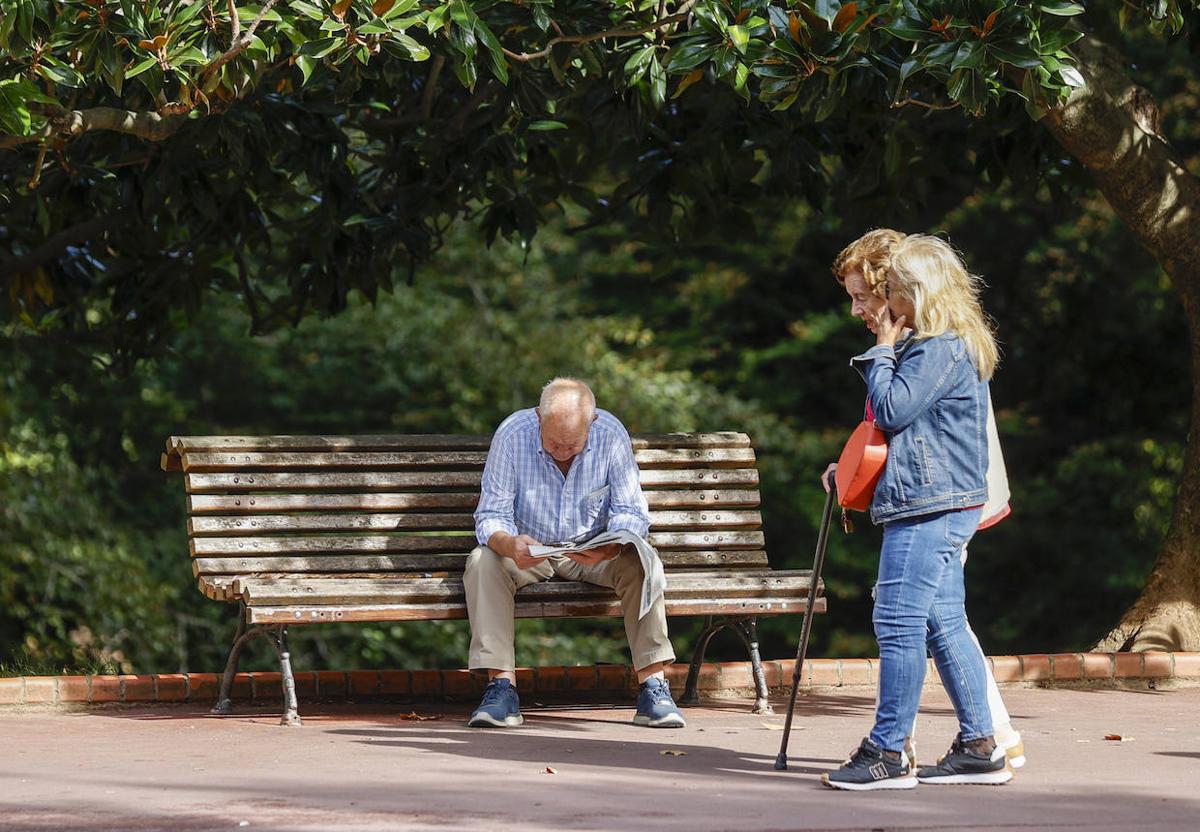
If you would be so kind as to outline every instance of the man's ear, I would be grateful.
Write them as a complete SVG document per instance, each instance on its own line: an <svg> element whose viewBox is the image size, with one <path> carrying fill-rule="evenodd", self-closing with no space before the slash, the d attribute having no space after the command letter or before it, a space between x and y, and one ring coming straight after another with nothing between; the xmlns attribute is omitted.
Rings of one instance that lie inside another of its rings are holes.
<svg viewBox="0 0 1200 832"><path fill-rule="evenodd" d="M593 412L593 417L591 421L594 422L598 420L598 412Z"/></svg>
<svg viewBox="0 0 1200 832"><path fill-rule="evenodd" d="M540 425L541 421L540 410L540 406L534 408L535 411L535 415Z"/></svg>

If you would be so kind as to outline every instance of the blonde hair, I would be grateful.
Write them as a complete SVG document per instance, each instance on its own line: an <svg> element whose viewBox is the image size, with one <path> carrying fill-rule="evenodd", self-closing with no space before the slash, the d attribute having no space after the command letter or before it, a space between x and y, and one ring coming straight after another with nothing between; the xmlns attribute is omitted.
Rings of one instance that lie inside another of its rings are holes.
<svg viewBox="0 0 1200 832"><path fill-rule="evenodd" d="M906 237L904 233L892 229L882 228L869 231L843 249L836 258L832 266L833 273L838 283L843 285L850 272L860 271L870 291L880 298L885 298L886 278L890 267L891 253L894 246Z"/></svg>
<svg viewBox="0 0 1200 832"><path fill-rule="evenodd" d="M981 278L969 273L961 256L950 244L941 238L915 233L896 243L890 253L890 273L902 294L912 302L915 312L915 320L910 322L916 338L928 338L951 332L963 340L972 358L981 380L990 380L999 360L999 351L995 337L995 322L983 311L980 296L984 284Z"/></svg>

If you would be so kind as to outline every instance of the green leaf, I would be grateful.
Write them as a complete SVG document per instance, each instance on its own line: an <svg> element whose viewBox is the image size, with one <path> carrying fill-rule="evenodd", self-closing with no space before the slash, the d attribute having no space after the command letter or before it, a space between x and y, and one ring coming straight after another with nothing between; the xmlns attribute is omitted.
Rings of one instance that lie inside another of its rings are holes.
<svg viewBox="0 0 1200 832"><path fill-rule="evenodd" d="M744 54L749 40L749 31L744 25L734 25L727 28L727 33L734 46L740 53Z"/></svg>
<svg viewBox="0 0 1200 832"><path fill-rule="evenodd" d="M400 0L382 16L382 20L390 21L399 16L405 13L417 5L417 0Z"/></svg>
<svg viewBox="0 0 1200 832"><path fill-rule="evenodd" d="M304 44L298 51L299 54L309 56L315 58L322 58L331 53L344 43L344 38L320 38Z"/></svg>
<svg viewBox="0 0 1200 832"><path fill-rule="evenodd" d="M196 17L207 5L201 0L195 0L191 4L175 15L172 19L172 24L176 26L181 26Z"/></svg>
<svg viewBox="0 0 1200 832"><path fill-rule="evenodd" d="M1067 85L1076 88L1080 88L1086 86L1086 81L1080 72L1074 67L1067 65L1062 65L1058 71L1059 75Z"/></svg>
<svg viewBox="0 0 1200 832"><path fill-rule="evenodd" d="M1043 66L1043 58L1026 45L1017 44L1004 46L989 44L984 47L990 55L999 60L1021 68L1030 69Z"/></svg>
<svg viewBox="0 0 1200 832"><path fill-rule="evenodd" d="M669 70L673 73L684 73L692 70L709 60L720 47L705 39L701 40L697 39L689 42L673 51L667 65Z"/></svg>
<svg viewBox="0 0 1200 832"><path fill-rule="evenodd" d="M624 71L627 78L627 83L633 84L645 74L655 53L656 46L650 45L642 48L633 53L627 60L624 66Z"/></svg>
<svg viewBox="0 0 1200 832"><path fill-rule="evenodd" d="M391 27L386 23L381 20L367 22L356 29L359 34L387 34L391 32Z"/></svg>
<svg viewBox="0 0 1200 832"><path fill-rule="evenodd" d="M288 6L312 20L321 21L325 20L327 16L323 10L312 4L303 0L290 0Z"/></svg>
<svg viewBox="0 0 1200 832"><path fill-rule="evenodd" d="M48 61L38 66L37 70L39 74L59 84L73 88L83 88L86 84L84 77L75 69L52 59L47 56L44 60Z"/></svg>
<svg viewBox="0 0 1200 832"><path fill-rule="evenodd" d="M1079 3L1073 2L1059 2L1042 2L1038 4L1039 8L1048 14L1060 16L1074 16L1083 13L1085 10L1084 6Z"/></svg>
<svg viewBox="0 0 1200 832"><path fill-rule="evenodd" d="M664 104L666 99L666 72L656 57L652 59L649 69L650 89L651 100L657 109Z"/></svg>
<svg viewBox="0 0 1200 832"><path fill-rule="evenodd" d="M245 6L239 6L237 10L239 19L243 22L251 22L256 19L262 10L262 6L258 5L249 5ZM274 9L270 9L262 18L264 22L279 22L283 19Z"/></svg>
<svg viewBox="0 0 1200 832"><path fill-rule="evenodd" d="M501 45L492 30L481 20L477 19L475 25L476 34L487 50L491 67L494 75L503 83L507 84L508 78L508 71L506 59Z"/></svg>
<svg viewBox="0 0 1200 832"><path fill-rule="evenodd" d="M968 112L976 114L982 111L986 100L986 86L982 75L974 69L964 67L951 73L948 83L947 91L951 99L959 103Z"/></svg>
<svg viewBox="0 0 1200 832"><path fill-rule="evenodd" d="M425 61L430 57L430 53L428 49L410 36L401 33L393 36L392 41L403 47L408 53L413 61L418 62Z"/></svg>
<svg viewBox="0 0 1200 832"><path fill-rule="evenodd" d="M535 131L540 132L567 129L568 125L560 121L548 120L539 120L529 124L527 128L530 131Z"/></svg>
<svg viewBox="0 0 1200 832"><path fill-rule="evenodd" d="M4 81L0 81L0 126L5 132L20 136L30 135L32 121L25 98L20 91L22 81L11 79Z"/></svg>
<svg viewBox="0 0 1200 832"><path fill-rule="evenodd" d="M307 83L317 64L317 59L304 55L298 55L296 61L296 66L300 69L302 76L302 83Z"/></svg>
<svg viewBox="0 0 1200 832"><path fill-rule="evenodd" d="M432 34L444 26L447 19L450 13L450 9L448 5L444 5L431 10L426 18L425 24L428 32Z"/></svg>
<svg viewBox="0 0 1200 832"><path fill-rule="evenodd" d="M141 74L157 64L157 59L152 57L140 61L127 71L125 77L127 80Z"/></svg>
<svg viewBox="0 0 1200 832"><path fill-rule="evenodd" d="M171 65L179 67L191 65L205 65L208 61L207 56L199 49L193 46L189 46L177 51L168 57L168 60Z"/></svg>
<svg viewBox="0 0 1200 832"><path fill-rule="evenodd" d="M957 70L964 67L974 68L978 68L981 63L982 53L980 41L964 41L957 51L951 65L951 71Z"/></svg>

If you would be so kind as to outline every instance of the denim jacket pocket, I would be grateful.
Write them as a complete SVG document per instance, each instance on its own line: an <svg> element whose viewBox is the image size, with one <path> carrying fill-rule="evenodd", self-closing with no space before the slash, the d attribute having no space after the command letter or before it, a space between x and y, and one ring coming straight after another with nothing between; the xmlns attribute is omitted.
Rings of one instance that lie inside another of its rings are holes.
<svg viewBox="0 0 1200 832"><path fill-rule="evenodd" d="M933 485L935 480L934 471L931 455L932 451L924 436L915 436L913 445L914 465L918 480L922 485L929 486Z"/></svg>

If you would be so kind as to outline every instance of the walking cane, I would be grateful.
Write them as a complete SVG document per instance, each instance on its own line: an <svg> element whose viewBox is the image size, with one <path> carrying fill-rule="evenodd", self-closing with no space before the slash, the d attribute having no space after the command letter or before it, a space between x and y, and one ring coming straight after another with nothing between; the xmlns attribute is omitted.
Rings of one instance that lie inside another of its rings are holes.
<svg viewBox="0 0 1200 832"><path fill-rule="evenodd" d="M780 749L774 764L774 770L787 770L787 750L797 693L807 649L818 587L825 558L833 506L836 499L836 485L830 476L828 483L830 487L825 501L810 580L810 585L797 653L790 697Z"/></svg>

